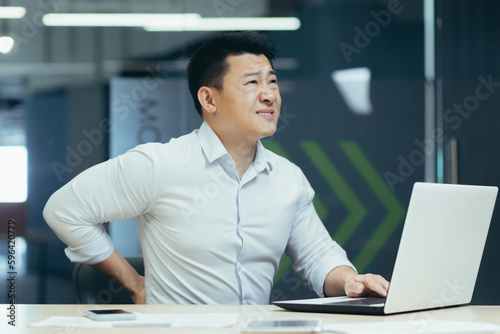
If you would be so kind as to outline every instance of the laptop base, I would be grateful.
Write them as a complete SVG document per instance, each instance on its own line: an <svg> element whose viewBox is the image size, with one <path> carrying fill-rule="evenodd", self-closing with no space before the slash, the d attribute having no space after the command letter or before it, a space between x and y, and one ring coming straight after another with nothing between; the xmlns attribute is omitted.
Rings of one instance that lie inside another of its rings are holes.
<svg viewBox="0 0 500 334"><path fill-rule="evenodd" d="M304 312L327 313L351 314L370 315L385 315L384 310L384 306L364 306L360 307L360 305L340 305L340 303L334 304L320 304L316 305L312 304L295 304L284 302L273 302L273 305L289 310L294 311Z"/></svg>

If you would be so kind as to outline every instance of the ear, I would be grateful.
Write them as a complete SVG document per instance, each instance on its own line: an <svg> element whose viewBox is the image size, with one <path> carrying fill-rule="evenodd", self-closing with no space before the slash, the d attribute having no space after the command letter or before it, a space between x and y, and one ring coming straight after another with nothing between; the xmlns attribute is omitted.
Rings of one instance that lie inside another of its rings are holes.
<svg viewBox="0 0 500 334"><path fill-rule="evenodd" d="M213 89L206 86L202 86L198 91L198 92L197 96L203 110L207 111L208 113L213 114L217 110L214 98Z"/></svg>

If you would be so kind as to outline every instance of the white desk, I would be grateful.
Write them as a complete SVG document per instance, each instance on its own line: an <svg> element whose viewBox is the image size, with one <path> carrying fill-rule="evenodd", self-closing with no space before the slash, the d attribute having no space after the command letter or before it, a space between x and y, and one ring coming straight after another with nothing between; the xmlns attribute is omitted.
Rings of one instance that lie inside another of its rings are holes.
<svg viewBox="0 0 500 334"><path fill-rule="evenodd" d="M388 321L415 321L423 319L453 320L487 322L494 323L500 325L500 306L467 306L422 312L417 312L387 316L369 316L313 313L303 313L287 311L271 305L244 306L212 305L98 305L16 305L16 327L8 326L6 314L8 305L0 305L1 311L0 334L12 333L79 334L90 333L94 334L107 333L137 333L141 334L152 333L211 333L226 334L239 333L239 328L248 320L257 319L278 318L317 317L323 318L324 323L343 322ZM110 329L49 327L43 328L28 327L31 323L45 319L51 316L70 316L81 315L84 308L122 308L132 311L144 313L195 314L218 313L228 313L239 312L239 319L237 325L230 328L201 330L197 329L141 328L134 328L126 329L122 328Z"/></svg>

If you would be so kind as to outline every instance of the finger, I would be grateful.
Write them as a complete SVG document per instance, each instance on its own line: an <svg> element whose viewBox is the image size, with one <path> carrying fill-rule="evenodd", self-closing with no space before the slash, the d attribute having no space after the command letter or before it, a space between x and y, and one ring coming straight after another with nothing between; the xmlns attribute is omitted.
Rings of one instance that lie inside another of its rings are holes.
<svg viewBox="0 0 500 334"><path fill-rule="evenodd" d="M382 296L386 298L390 283L389 285L389 283L386 279L381 276L376 275L378 276L375 277L379 285L379 289L376 291Z"/></svg>
<svg viewBox="0 0 500 334"><path fill-rule="evenodd" d="M390 283L386 280L384 278L384 282L383 280L382 285L387 292L389 289Z"/></svg>
<svg viewBox="0 0 500 334"><path fill-rule="evenodd" d="M383 297L387 297L387 288L385 288L384 284L385 279L379 276L374 276L369 280L367 280L368 286L369 289L373 291L379 295Z"/></svg>
<svg viewBox="0 0 500 334"><path fill-rule="evenodd" d="M387 297L387 289L381 284L377 286L374 290L376 293L382 297Z"/></svg>
<svg viewBox="0 0 500 334"><path fill-rule="evenodd" d="M367 274L365 275L360 275L353 278L358 284L363 284L367 291L366 294L371 294L370 291L379 296L386 297L389 285L389 283L383 277L378 275Z"/></svg>
<svg viewBox="0 0 500 334"><path fill-rule="evenodd" d="M363 295L365 291L365 287L363 284L359 283L358 284L355 280L351 280L346 286L345 291L346 289L346 295L349 297L359 297Z"/></svg>
<svg viewBox="0 0 500 334"><path fill-rule="evenodd" d="M374 279L379 282L379 283L385 287L388 287L389 285L389 283L383 276L379 275L371 275L373 278Z"/></svg>
<svg viewBox="0 0 500 334"><path fill-rule="evenodd" d="M353 292L360 294L364 292L365 288L366 287L362 284L361 284L358 283L353 285Z"/></svg>

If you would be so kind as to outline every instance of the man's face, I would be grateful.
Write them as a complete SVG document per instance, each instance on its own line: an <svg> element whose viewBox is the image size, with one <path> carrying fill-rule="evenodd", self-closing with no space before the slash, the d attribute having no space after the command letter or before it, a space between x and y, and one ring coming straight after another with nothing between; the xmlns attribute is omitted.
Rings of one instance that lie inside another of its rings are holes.
<svg viewBox="0 0 500 334"><path fill-rule="evenodd" d="M218 127L226 133L244 140L251 141L273 135L276 130L281 104L281 98L277 81L277 77L268 59L263 55L245 54L240 55L228 56L227 61L229 69L223 80L223 90L214 92L214 98L217 110L215 117Z"/></svg>

